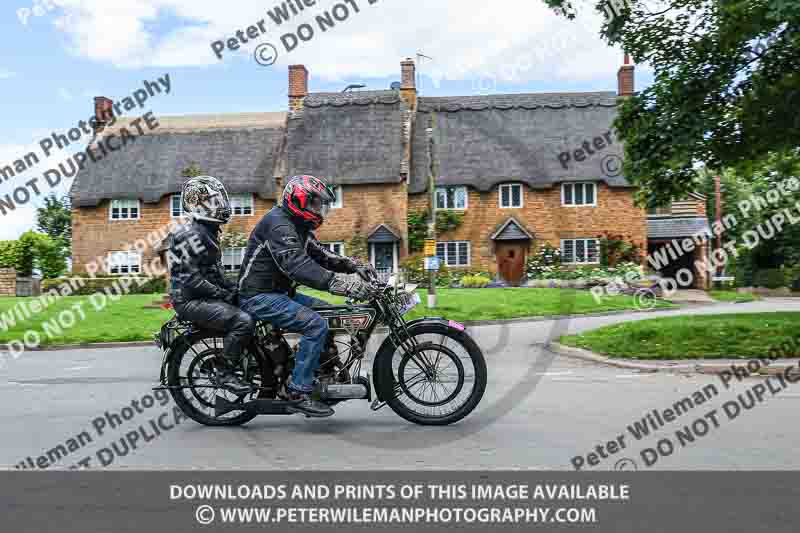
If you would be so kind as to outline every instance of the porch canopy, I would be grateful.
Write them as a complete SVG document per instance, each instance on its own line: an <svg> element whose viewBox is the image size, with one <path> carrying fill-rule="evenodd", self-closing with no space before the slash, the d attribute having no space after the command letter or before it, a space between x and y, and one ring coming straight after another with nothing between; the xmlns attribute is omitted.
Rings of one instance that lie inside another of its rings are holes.
<svg viewBox="0 0 800 533"><path fill-rule="evenodd" d="M668 217L666 218L651 218L647 220L648 230L648 240L652 241L656 241L699 236L706 236L710 237L712 234L707 217L690 217L680 218Z"/></svg>
<svg viewBox="0 0 800 533"><path fill-rule="evenodd" d="M496 241L507 241L530 240L534 239L533 235L524 228L524 226L512 217L504 223L490 236L490 239Z"/></svg>
<svg viewBox="0 0 800 533"><path fill-rule="evenodd" d="M400 242L401 238L390 228L386 224L381 224L368 236L367 241L369 243L393 243Z"/></svg>

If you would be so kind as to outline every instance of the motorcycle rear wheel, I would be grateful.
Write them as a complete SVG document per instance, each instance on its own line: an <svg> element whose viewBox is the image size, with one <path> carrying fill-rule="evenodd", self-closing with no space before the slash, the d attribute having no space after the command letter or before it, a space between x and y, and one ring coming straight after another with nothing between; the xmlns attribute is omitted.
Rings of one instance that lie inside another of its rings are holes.
<svg viewBox="0 0 800 533"><path fill-rule="evenodd" d="M167 380L170 387L187 386L191 388L178 388L170 389L171 395L182 412L195 421L208 426L240 426L250 421L258 415L240 411L236 411L217 417L214 413L214 400L217 395L223 395L228 401L248 400L271 397L267 391L259 389L239 399L233 394L220 388L205 388L214 386L212 378L213 370L212 358L223 356L221 339L218 333L208 332L201 332L187 338L185 342L177 341L170 356L170 361L167 374ZM256 371L249 381L260 388L262 375L269 375L269 365L261 358L251 354L247 362L252 366L255 361ZM242 376L242 369L238 368L237 373ZM191 387L196 384L198 388Z"/></svg>

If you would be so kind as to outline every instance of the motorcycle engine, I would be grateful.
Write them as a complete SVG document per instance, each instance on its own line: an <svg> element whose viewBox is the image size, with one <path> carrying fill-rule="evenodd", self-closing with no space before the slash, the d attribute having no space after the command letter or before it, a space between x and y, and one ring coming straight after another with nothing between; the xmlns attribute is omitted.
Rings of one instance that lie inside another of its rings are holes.
<svg viewBox="0 0 800 533"><path fill-rule="evenodd" d="M320 355L320 366L317 372L318 383L331 384L348 382L349 378L346 371L341 371L342 366L342 362L339 356L339 351L333 334L329 332L326 342Z"/></svg>

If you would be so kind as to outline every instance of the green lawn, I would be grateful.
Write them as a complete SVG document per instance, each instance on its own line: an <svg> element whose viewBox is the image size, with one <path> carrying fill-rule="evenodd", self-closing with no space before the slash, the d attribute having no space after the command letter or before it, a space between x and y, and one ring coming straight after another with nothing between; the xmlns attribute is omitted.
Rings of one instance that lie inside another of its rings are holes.
<svg viewBox="0 0 800 533"><path fill-rule="evenodd" d="M761 299L757 296L749 293L741 293L731 290L713 290L708 293L713 299L722 302L727 302L742 303L755 301Z"/></svg>
<svg viewBox="0 0 800 533"><path fill-rule="evenodd" d="M768 356L772 348L788 346L793 348L783 355L800 357L800 313L781 312L769 313L671 317L624 323L606 327L580 334L561 338L561 343L587 349L606 355L625 358L658 359L723 358L747 358Z"/></svg>
<svg viewBox="0 0 800 533"><path fill-rule="evenodd" d="M633 298L629 296L604 297L599 304L588 291L544 288L507 288L505 289L441 289L437 291L438 303L437 308L430 310L426 308L427 290L419 290L422 303L407 316L411 319L426 316L441 316L458 321L485 320L558 315L581 314L635 309ZM333 302L340 302L344 300L315 290L302 289L302 292L321 299ZM662 301L658 306L666 308L674 306Z"/></svg>
<svg viewBox="0 0 800 533"><path fill-rule="evenodd" d="M172 312L159 309L145 309L144 306L161 300L161 295L128 295L115 302L109 300L103 309L96 311L89 296L78 296L62 298L49 307L21 321L15 316L16 324L11 324L11 308L33 298L0 298L0 342L5 343L22 338L26 331L34 330L41 335L41 345L122 341L150 340L162 323L172 316ZM420 291L423 303L409 314L410 319L424 316L441 316L460 321L575 314L634 309L633 299L627 296L607 297L598 304L588 291L549 289L443 289L439 292L439 306L433 311L425 307L426 291ZM333 303L343 302L343 298L305 289L306 293ZM69 308L77 319L72 327L59 327L59 316L62 326L69 325Z"/></svg>
<svg viewBox="0 0 800 533"><path fill-rule="evenodd" d="M89 296L69 296L58 300L50 306L27 319L20 322L15 315L16 324L12 326L8 323L12 308L21 302L34 300L36 298L0 298L0 317L2 321L0 328L0 342L8 342L20 339L27 330L36 330L41 336L41 345L122 341L150 340L163 322L172 316L173 312L160 309L144 309L143 306L162 300L162 295L148 294L150 295L128 295L115 302L109 299L102 308L103 301L96 296L92 302ZM69 325L71 317L68 309L76 320L73 326L59 329L59 325ZM93 302L101 309L96 309ZM50 324L46 331L45 324ZM81 319L81 312L85 318Z"/></svg>

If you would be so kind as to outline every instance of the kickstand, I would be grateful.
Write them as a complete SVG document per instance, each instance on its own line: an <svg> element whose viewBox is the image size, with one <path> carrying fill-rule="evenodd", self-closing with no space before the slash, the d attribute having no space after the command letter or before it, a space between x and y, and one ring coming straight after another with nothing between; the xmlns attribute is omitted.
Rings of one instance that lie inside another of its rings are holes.
<svg viewBox="0 0 800 533"><path fill-rule="evenodd" d="M376 398L372 403L370 407L372 411L377 411L386 406L386 402L382 402L380 401Z"/></svg>

